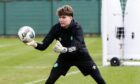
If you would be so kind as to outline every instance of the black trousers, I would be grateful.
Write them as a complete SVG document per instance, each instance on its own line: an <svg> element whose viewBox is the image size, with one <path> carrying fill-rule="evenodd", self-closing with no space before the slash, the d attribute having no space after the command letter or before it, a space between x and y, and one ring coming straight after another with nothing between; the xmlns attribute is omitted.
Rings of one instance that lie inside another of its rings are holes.
<svg viewBox="0 0 140 84"><path fill-rule="evenodd" d="M54 66L51 71L50 75L47 80L45 84L54 84L58 78L62 75L64 75L65 76L68 71L69 70L71 66L75 66L79 68L78 69L84 74L82 75L88 76L86 75L91 75L91 76L97 83L98 84L106 84L99 71L99 70L94 62L92 61L77 62L64 62L57 60L55 64L54 65Z"/></svg>

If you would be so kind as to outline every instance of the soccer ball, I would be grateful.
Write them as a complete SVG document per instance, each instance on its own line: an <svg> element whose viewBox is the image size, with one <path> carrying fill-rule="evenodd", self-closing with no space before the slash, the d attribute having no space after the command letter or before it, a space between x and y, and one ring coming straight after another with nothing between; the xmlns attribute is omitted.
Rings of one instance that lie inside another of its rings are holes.
<svg viewBox="0 0 140 84"><path fill-rule="evenodd" d="M18 30L18 35L21 41L25 43L32 41L35 37L35 31L33 30L34 29L29 26L24 26L22 27Z"/></svg>

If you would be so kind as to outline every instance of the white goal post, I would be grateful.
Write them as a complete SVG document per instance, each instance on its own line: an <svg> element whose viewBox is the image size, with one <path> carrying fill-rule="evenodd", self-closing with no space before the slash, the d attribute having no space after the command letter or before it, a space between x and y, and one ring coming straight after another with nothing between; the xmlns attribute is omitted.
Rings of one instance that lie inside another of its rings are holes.
<svg viewBox="0 0 140 84"><path fill-rule="evenodd" d="M103 52L103 61L102 59L103 66L111 65L114 66L125 65L140 66L140 22L140 10L135 10L140 7L140 0L134 0L136 1L131 0L127 0L126 8L124 18L123 17L121 5L120 0L102 0L101 24L102 34Z"/></svg>

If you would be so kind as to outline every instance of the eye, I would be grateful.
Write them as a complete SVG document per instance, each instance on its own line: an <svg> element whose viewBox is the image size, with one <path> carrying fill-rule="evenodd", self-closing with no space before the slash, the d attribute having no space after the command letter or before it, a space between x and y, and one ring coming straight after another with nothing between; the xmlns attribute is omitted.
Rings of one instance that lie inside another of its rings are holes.
<svg viewBox="0 0 140 84"><path fill-rule="evenodd" d="M64 16L61 18L65 19L67 17Z"/></svg>

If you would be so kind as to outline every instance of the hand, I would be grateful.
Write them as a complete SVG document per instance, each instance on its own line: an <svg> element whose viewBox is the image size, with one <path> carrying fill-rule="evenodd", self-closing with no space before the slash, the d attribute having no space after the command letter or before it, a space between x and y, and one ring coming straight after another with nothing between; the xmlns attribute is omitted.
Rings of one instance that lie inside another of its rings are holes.
<svg viewBox="0 0 140 84"><path fill-rule="evenodd" d="M67 48L62 46L62 44L58 41L57 41L53 49L55 52L60 53L66 53L67 52Z"/></svg>
<svg viewBox="0 0 140 84"><path fill-rule="evenodd" d="M28 45L33 47L37 47L37 43L33 40L32 41L25 43Z"/></svg>

